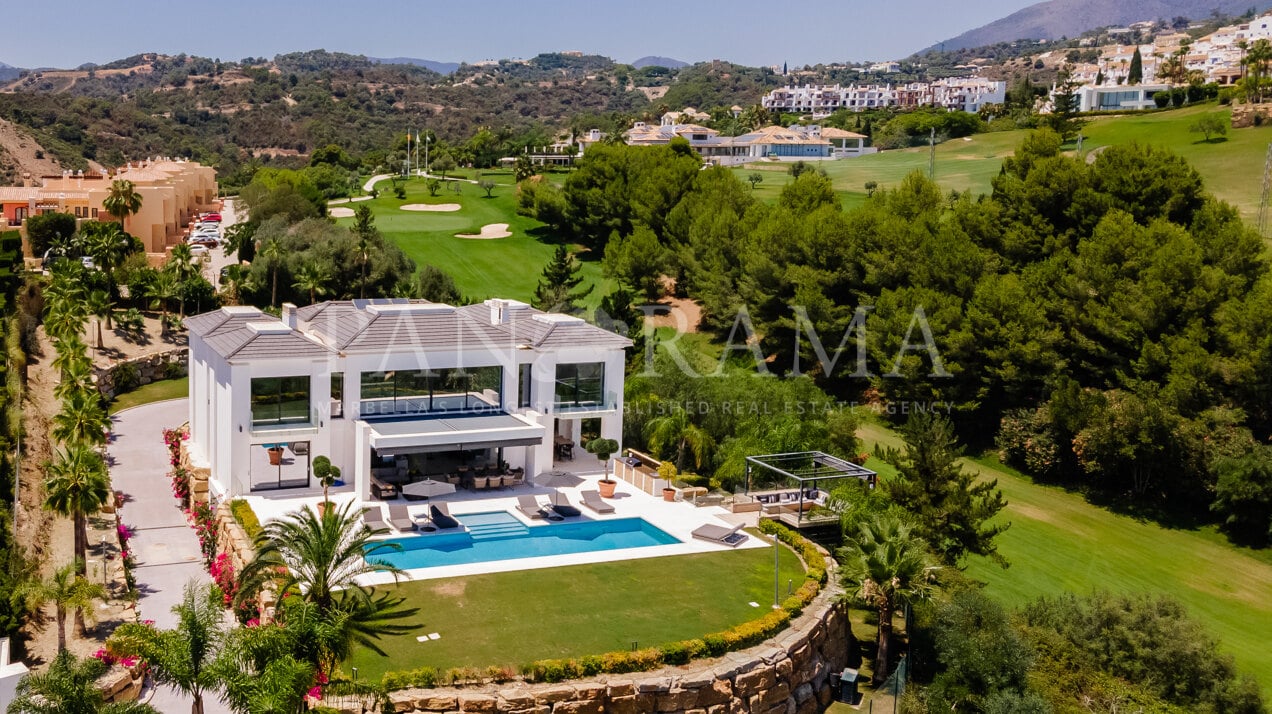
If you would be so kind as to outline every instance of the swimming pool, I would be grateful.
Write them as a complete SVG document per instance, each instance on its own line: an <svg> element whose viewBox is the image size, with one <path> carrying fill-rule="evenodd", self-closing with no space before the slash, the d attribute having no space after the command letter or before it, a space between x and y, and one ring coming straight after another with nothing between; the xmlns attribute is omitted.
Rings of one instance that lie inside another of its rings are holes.
<svg viewBox="0 0 1272 714"><path fill-rule="evenodd" d="M628 518L593 521L589 520L528 526L506 511L455 515L467 528L467 532L405 536L378 541L398 544L403 550L395 552L379 552L371 557L405 570L411 569L643 547L680 543L677 539L640 518Z"/></svg>

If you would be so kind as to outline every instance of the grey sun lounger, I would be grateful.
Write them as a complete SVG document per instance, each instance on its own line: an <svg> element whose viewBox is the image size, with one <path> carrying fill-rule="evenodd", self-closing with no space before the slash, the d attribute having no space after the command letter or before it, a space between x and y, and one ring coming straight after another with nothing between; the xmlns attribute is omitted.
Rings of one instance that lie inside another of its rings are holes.
<svg viewBox="0 0 1272 714"><path fill-rule="evenodd" d="M402 504L389 504L389 517L388 522L392 527L401 532L408 532L416 529L416 524L409 514L408 507Z"/></svg>
<svg viewBox="0 0 1272 714"><path fill-rule="evenodd" d="M748 535L739 531L743 528L743 524L728 528L711 524L704 524L690 533L693 537L732 547L736 547L747 540Z"/></svg>
<svg viewBox="0 0 1272 714"><path fill-rule="evenodd" d="M535 520L541 520L546 518L547 514L536 498L531 495L523 495L518 498L517 510L530 519Z"/></svg>
<svg viewBox="0 0 1272 714"><path fill-rule="evenodd" d="M562 517L575 517L581 515L581 511L569 502L568 497L562 493L558 492L552 495L550 499L550 508L558 515Z"/></svg>
<svg viewBox="0 0 1272 714"><path fill-rule="evenodd" d="M430 519L433 525L439 529L450 529L460 527L460 522L450 515L448 507L445 503L435 503L430 505Z"/></svg>
<svg viewBox="0 0 1272 714"><path fill-rule="evenodd" d="M373 531L388 531L388 525L383 519L383 513L381 507L377 505L364 510L363 517L364 524Z"/></svg>
<svg viewBox="0 0 1272 714"><path fill-rule="evenodd" d="M604 501L601 497L599 491L593 490L586 490L580 492L582 504L597 513L602 514L614 513L615 509L612 505Z"/></svg>

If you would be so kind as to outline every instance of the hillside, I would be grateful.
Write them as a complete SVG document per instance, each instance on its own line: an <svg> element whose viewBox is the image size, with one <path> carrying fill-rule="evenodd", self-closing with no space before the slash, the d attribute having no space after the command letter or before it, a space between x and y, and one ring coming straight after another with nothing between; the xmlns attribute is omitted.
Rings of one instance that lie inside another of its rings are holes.
<svg viewBox="0 0 1272 714"><path fill-rule="evenodd" d="M988 45L1024 39L1058 39L1062 37L1075 37L1087 31L1106 26L1115 26L1149 20L1169 20L1179 16L1195 19L1207 17L1214 11L1228 15L1240 15L1251 9L1262 10L1272 7L1272 0L1125 0L1109 3L1105 0L1048 0L1025 8L1003 18L971 30L921 51L943 49L947 51Z"/></svg>

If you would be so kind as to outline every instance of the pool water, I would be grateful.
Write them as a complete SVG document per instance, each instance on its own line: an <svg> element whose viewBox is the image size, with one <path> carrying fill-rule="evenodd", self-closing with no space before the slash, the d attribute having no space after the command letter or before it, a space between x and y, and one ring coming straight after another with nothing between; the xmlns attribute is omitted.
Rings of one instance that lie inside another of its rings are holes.
<svg viewBox="0 0 1272 714"><path fill-rule="evenodd" d="M507 511L454 515L467 528L467 532L405 536L386 539L377 543L394 543L401 547L400 551L379 551L370 557L405 570L412 569L643 547L680 543L677 539L640 518L627 518L596 521L586 520L528 526Z"/></svg>

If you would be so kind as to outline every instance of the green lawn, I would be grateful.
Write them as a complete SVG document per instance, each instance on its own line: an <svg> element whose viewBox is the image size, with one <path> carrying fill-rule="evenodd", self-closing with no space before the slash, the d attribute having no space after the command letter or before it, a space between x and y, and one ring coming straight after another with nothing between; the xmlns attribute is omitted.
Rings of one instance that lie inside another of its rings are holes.
<svg viewBox="0 0 1272 714"><path fill-rule="evenodd" d="M375 213L377 227L390 240L394 241L419 265L432 264L449 273L465 296L475 298L502 297L530 301L543 269L555 249L541 222L516 214L516 200L510 172L487 172L482 176L500 184L488 199L482 189L472 183L462 183L462 194L453 194L446 185L436 198L429 196L423 179L413 179L406 183L406 200L394 197L391 183L386 180L378 183L379 197L366 203ZM584 302L589 308L597 305L602 295L613 287L601 277L599 262L582 253L583 275L587 284L600 284ZM485 224L508 223L512 237L488 240L461 239L454 236L458 233L478 233ZM414 203L458 203L463 207L457 212L413 212L400 210L400 206ZM352 226L353 218L340 218L337 223ZM458 175L472 179L474 172L468 171ZM362 204L343 204L348 208Z"/></svg>
<svg viewBox="0 0 1272 714"><path fill-rule="evenodd" d="M1272 141L1272 125L1230 131L1226 139L1208 144L1188 129L1200 114L1222 112L1226 119L1230 111L1213 103L1197 107L1169 111L1092 118L1083 130L1085 153L1102 146L1138 142L1164 147L1186 158L1203 177L1209 192L1238 207L1247 222L1255 221L1262 188L1262 176L1267 147ZM1002 159L1010 155L1028 132L1022 130L974 135L937 145L934 177L943 189L989 193L991 180L1000 170ZM912 149L892 150L852 159L817 162L828 174L847 209L865 201L864 183L875 180L881 188L894 188L908 173L917 170L927 173L930 153L926 146ZM763 200L774 201L789 179L787 163L749 164L733 170L740 180L758 170L765 178L755 189L755 195Z"/></svg>
<svg viewBox="0 0 1272 714"><path fill-rule="evenodd" d="M1210 104L1167 112L1119 117L1102 117L1094 119L1082 130L1089 139L1084 143L1087 149L1135 141L1166 147L1185 158L1203 176L1207 189L1218 197L1236 206L1249 223L1255 223L1262 189L1263 172L1268 146L1272 141L1272 125L1235 130L1230 129L1226 138L1207 144L1200 134L1190 132L1189 127L1202 114L1221 112L1226 122L1231 114L1227 108Z"/></svg>
<svg viewBox="0 0 1272 714"><path fill-rule="evenodd" d="M973 560L967 574L988 583L988 592L1011 605L1020 605L1040 595L1069 591L1085 593L1097 588L1130 592L1162 591L1177 598L1221 640L1223 648L1234 656L1240 668L1258 678L1267 696L1272 694L1272 573L1266 552L1256 554L1221 542L1210 532L1166 529L1153 523L1119 515L1086 502L1082 497L1054 487L1040 485L990 459L967 460L967 467L985 478L996 478L1009 504L1002 517L1011 522L1011 527L998 538L999 550L1011 564L1006 571L983 559ZM870 449L901 444L896 434L876 424L865 424L859 433Z"/></svg>
<svg viewBox="0 0 1272 714"><path fill-rule="evenodd" d="M407 635L380 642L389 658L362 648L346 666L357 666L361 676L378 681L384 672L430 666L441 669L464 666L521 665L538 659L580 656L656 645L717 632L764 615L773 603L773 549L758 549L678 556L404 583L398 588L419 609L418 628ZM804 578L798 558L783 546L780 552L780 590L785 597L788 580L798 589ZM418 643L416 636L437 632L441 639Z"/></svg>
<svg viewBox="0 0 1272 714"><path fill-rule="evenodd" d="M115 413L125 409L149 403L187 397L189 389L188 384L188 377L161 380L140 387L135 390L116 396L108 407L110 413Z"/></svg>

